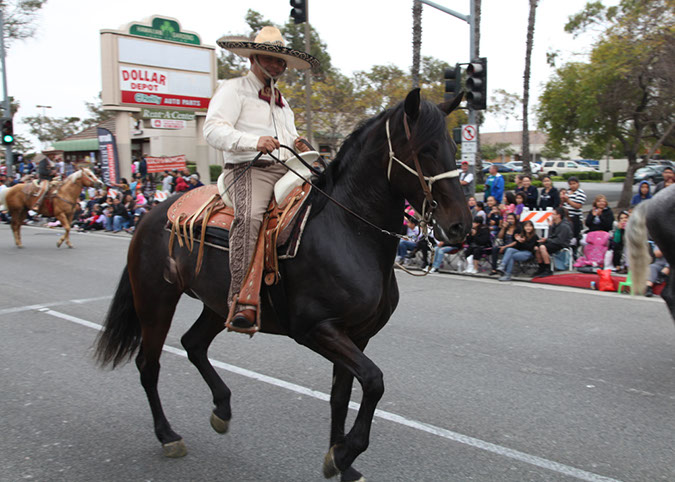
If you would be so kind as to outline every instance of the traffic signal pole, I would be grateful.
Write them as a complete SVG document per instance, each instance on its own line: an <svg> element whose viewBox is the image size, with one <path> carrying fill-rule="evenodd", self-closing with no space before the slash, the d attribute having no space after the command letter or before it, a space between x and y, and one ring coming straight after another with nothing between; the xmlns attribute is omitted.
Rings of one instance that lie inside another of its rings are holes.
<svg viewBox="0 0 675 482"><path fill-rule="evenodd" d="M5 56L4 33L4 18L2 9L0 9L0 57L1 61L3 85L4 103L3 103L5 115L3 117L10 119L13 117L10 109L10 104L8 94ZM8 179L13 177L13 162L12 145L6 145L5 147L6 156L5 154Z"/></svg>

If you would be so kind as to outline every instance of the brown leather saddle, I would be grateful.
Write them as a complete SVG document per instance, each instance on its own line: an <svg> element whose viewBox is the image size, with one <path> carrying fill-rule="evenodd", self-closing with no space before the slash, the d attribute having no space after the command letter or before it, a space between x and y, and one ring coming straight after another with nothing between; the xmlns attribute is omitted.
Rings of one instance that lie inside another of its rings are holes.
<svg viewBox="0 0 675 482"><path fill-rule="evenodd" d="M252 260L247 272L241 292L231 301L230 310L226 325L228 328L237 303L256 306L257 318L256 327L251 334L260 329L260 291L262 280L269 286L279 282L279 271L278 260L291 258L295 256L311 206L306 203L312 186L306 183L293 189L280 204L272 200L265 215ZM229 231L234 217L234 209L224 204L215 185L209 185L189 191L173 203L167 212L168 222L171 232L169 243L169 255L172 256L174 244L177 241L181 247L186 246L190 253L198 243L198 252L196 274L200 272L207 233L214 230Z"/></svg>

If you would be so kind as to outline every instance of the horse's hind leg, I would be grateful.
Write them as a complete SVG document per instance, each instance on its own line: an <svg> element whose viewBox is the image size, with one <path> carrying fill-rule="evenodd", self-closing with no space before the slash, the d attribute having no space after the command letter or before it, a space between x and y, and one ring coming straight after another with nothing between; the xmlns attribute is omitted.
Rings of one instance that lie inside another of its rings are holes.
<svg viewBox="0 0 675 482"><path fill-rule="evenodd" d="M25 220L25 212L22 208L17 210L13 210L10 212L11 216L11 227L16 245L18 248L22 248L21 234L20 230L24 220Z"/></svg>
<svg viewBox="0 0 675 482"><path fill-rule="evenodd" d="M231 408L230 404L231 392L211 364L208 358L208 348L213 340L224 328L225 319L220 315L204 305L204 309L195 323L181 339L182 344L186 350L189 359L199 371L211 390L215 407L211 416L211 426L219 433L227 433L231 416Z"/></svg>
<svg viewBox="0 0 675 482"><path fill-rule="evenodd" d="M328 359L345 370L359 381L362 387L363 395L362 402L352 429L343 438L343 442L333 445L325 458L323 471L326 478L332 477L340 473L348 474L348 470L356 458L367 449L369 443L370 431L374 414L376 407L384 392L384 385L381 371L344 332L329 322L324 322L316 326L305 341L307 346ZM337 401L333 407L337 408L337 415L342 418L341 410ZM341 396L345 398L344 387L337 390ZM340 430L334 426L337 436Z"/></svg>
<svg viewBox="0 0 675 482"><path fill-rule="evenodd" d="M178 300L168 300L161 297L156 300L147 300L146 304L152 304L154 308L154 313L148 313L148 309L142 310L137 305L136 309L142 324L142 344L136 359L136 364L140 374L141 383L146 393L153 417L155 434L158 439L162 444L165 456L174 458L187 455L187 450L181 436L173 431L164 413L157 388L160 366L159 359L161 355L164 342L169 329L175 308Z"/></svg>

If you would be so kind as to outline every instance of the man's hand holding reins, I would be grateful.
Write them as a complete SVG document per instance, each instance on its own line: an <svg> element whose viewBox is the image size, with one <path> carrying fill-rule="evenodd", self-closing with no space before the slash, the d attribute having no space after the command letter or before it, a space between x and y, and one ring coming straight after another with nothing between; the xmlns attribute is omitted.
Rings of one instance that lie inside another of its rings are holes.
<svg viewBox="0 0 675 482"><path fill-rule="evenodd" d="M294 146L297 151L302 152L306 152L310 150L310 149L307 144L305 144L306 139L302 137L298 137L294 142Z"/></svg>
<svg viewBox="0 0 675 482"><path fill-rule="evenodd" d="M263 136L259 138L256 149L264 154L268 154L272 152L280 147L280 142L273 137L269 136Z"/></svg>

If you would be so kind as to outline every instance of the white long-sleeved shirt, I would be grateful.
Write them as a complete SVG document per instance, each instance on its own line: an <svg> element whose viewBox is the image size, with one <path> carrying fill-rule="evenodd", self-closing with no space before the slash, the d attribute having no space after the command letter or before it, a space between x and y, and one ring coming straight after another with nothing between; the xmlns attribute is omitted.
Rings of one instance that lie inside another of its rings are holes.
<svg viewBox="0 0 675 482"><path fill-rule="evenodd" d="M259 138L263 136L277 137L280 143L293 148L293 143L298 136L294 121L294 115L287 100L283 97L284 107L280 108L273 102L269 103L259 98L259 90L264 86L252 71L242 77L222 81L210 102L203 130L207 143L222 152L224 163L239 163L251 161L257 154L256 149ZM273 154L283 160L291 156L289 151L282 149ZM260 159L272 160L270 156L264 155Z"/></svg>

